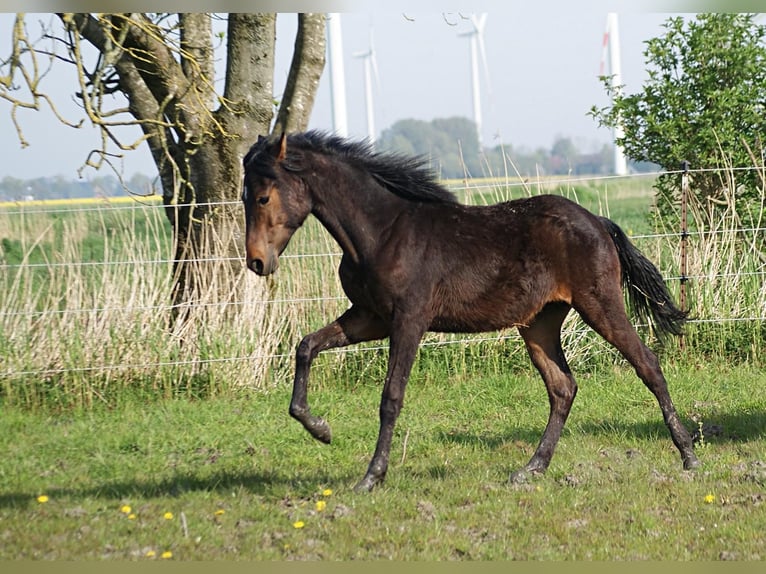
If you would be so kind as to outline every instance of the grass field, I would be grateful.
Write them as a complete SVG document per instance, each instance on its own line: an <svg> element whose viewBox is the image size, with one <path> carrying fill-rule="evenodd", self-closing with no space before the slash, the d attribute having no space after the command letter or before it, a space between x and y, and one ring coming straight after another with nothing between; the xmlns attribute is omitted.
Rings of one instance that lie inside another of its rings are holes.
<svg viewBox="0 0 766 574"><path fill-rule="evenodd" d="M491 377L434 371L414 373L394 442L387 483L366 496L350 490L362 474L374 445L379 383L365 380L340 380L310 394L315 411L327 417L335 432L332 446L320 445L287 416L289 388L200 401L172 400L147 403L128 399L114 407L41 414L5 407L0 421L0 519L0 558L162 560L269 559L401 559L762 560L766 546L766 406L760 370L748 367L672 365L666 370L678 408L689 428L703 428L699 471L683 471L654 399L629 370L618 368L579 376L580 393L548 474L521 486L507 484L508 473L526 462L538 440L548 411L543 385L529 369Z"/></svg>
<svg viewBox="0 0 766 574"><path fill-rule="evenodd" d="M359 352L321 354L314 365L309 397L314 411L333 425L333 445L319 445L287 414L294 348L302 335L323 325L345 308L336 273L338 248L312 219L295 236L274 279L241 276L242 300L222 307L215 292L198 302L188 322L169 330L167 317L171 278L171 238L162 210L155 208L42 212L43 205L0 208L0 452L0 559L277 559L553 559L762 560L766 525L766 396L763 392L766 293L757 242L735 232L736 219L715 221L713 233L689 241L691 322L683 352L674 345L658 350L681 418L697 436L702 469L684 472L653 397L609 347L573 319L565 324L565 348L581 389L548 474L526 485L508 485L508 474L529 460L545 425L548 407L544 388L515 332L489 333L479 342L461 343L462 337L428 335L416 361L396 433L387 483L367 496L350 491L367 466L377 433L377 412L386 353L374 343ZM650 218L652 180L637 179L499 186L480 181L458 192L465 201L483 203L548 191L561 193L618 222L670 278L678 274L678 240L645 236L658 232Z"/></svg>

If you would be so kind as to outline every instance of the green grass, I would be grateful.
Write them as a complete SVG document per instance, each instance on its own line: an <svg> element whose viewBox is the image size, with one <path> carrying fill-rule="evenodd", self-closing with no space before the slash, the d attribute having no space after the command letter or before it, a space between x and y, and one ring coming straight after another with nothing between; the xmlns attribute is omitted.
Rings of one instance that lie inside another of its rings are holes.
<svg viewBox="0 0 766 574"><path fill-rule="evenodd" d="M158 560L168 550L174 559L645 559L670 560L763 559L766 540L766 442L766 401L758 368L672 363L665 369L676 405L690 429L702 425L704 446L697 448L703 467L695 472L683 471L653 398L628 368L617 367L579 374L580 392L548 473L528 485L508 485L508 473L524 464L536 446L548 414L543 383L530 369L484 377L431 369L413 374L395 437L387 482L367 496L350 490L364 472L376 438L380 384L376 377L312 386L310 399L313 409L333 425L333 445L316 443L287 413L290 387L281 385L267 393L245 392L207 400L144 401L126 396L113 406L61 412L2 407L0 424L0 559L113 559ZM120 509L127 504L133 517Z"/></svg>

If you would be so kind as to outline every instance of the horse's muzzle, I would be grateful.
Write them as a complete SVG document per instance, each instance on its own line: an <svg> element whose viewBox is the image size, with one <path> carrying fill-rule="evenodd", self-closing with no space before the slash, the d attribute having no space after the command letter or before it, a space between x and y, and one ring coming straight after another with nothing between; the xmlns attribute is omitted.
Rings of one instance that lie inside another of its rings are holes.
<svg viewBox="0 0 766 574"><path fill-rule="evenodd" d="M263 258L255 257L252 258L248 257L247 263L247 267L259 276L265 276L274 273L278 267L278 259L274 256L267 256Z"/></svg>

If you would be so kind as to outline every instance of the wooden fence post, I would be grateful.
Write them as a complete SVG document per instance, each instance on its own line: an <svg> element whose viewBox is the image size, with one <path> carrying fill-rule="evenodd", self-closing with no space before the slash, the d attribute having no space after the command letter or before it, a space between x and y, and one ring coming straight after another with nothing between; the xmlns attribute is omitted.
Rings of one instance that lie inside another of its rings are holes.
<svg viewBox="0 0 766 574"><path fill-rule="evenodd" d="M680 285L679 306L682 311L687 311L686 284L688 280L687 271L687 241L688 237L687 216L687 208L689 184L689 162L685 160L681 163L683 171L681 185L681 224L680 267ZM685 350L685 343L683 333L679 338L679 346L681 350Z"/></svg>

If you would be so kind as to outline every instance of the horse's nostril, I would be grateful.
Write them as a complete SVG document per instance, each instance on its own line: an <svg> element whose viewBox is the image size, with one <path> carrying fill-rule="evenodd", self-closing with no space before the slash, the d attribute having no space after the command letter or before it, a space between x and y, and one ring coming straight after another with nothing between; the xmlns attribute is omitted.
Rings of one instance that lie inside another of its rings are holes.
<svg viewBox="0 0 766 574"><path fill-rule="evenodd" d="M253 259L250 263L250 269L258 275L262 275L264 270L264 264L262 260L258 259Z"/></svg>

